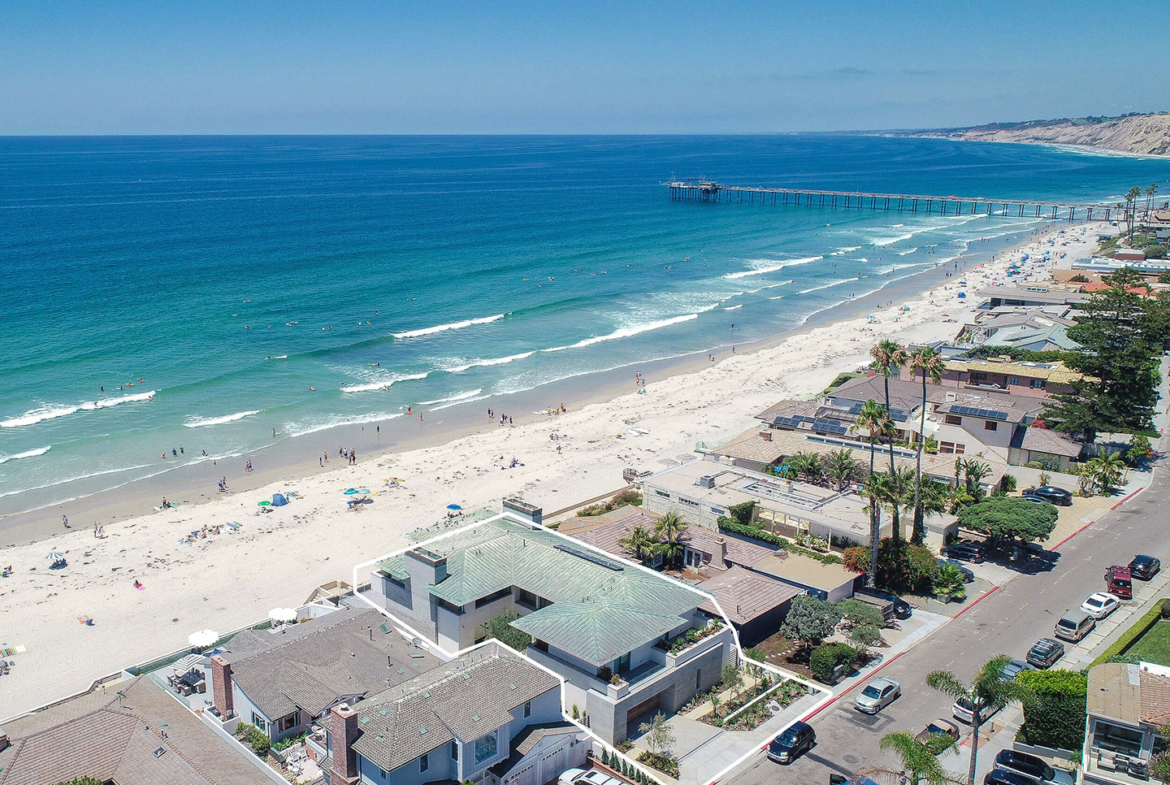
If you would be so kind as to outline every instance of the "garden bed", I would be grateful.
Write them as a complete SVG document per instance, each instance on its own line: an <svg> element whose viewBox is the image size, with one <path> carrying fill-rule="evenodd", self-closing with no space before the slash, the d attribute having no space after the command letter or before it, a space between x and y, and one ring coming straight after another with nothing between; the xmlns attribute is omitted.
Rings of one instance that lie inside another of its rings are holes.
<svg viewBox="0 0 1170 785"><path fill-rule="evenodd" d="M638 762L645 764L675 779L679 778L679 768L678 761L674 758L665 754L655 753L648 751L643 751L637 758Z"/></svg>

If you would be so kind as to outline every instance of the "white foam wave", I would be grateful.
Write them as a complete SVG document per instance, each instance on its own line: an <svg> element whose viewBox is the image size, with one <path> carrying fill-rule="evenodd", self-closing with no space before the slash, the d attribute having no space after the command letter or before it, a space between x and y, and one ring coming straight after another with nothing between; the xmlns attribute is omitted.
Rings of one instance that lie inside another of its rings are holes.
<svg viewBox="0 0 1170 785"><path fill-rule="evenodd" d="M0 493L0 498L33 491L41 490L97 477L142 469L156 464L144 464L133 466L109 469L79 475L26 488L10 490ZM145 476L147 478L192 464L189 462L175 464L156 473ZM146 478L136 478L132 481Z"/></svg>
<svg viewBox="0 0 1170 785"><path fill-rule="evenodd" d="M875 246L884 247L905 240L911 239L917 232L911 232L891 237L885 237L872 240L871 244ZM926 231L925 229L921 231Z"/></svg>
<svg viewBox="0 0 1170 785"><path fill-rule="evenodd" d="M811 287L806 289L800 290L799 294L805 294L834 287L857 279L852 278L847 279L842 279L818 286Z"/></svg>
<svg viewBox="0 0 1170 785"><path fill-rule="evenodd" d="M183 423L185 427L192 428L219 425L239 420L259 413L259 410L250 410L219 417L194 417L190 418Z"/></svg>
<svg viewBox="0 0 1170 785"><path fill-rule="evenodd" d="M451 396L433 400L419 402L419 405L429 405L443 404L463 401L481 394L482 388L479 389L457 393Z"/></svg>
<svg viewBox="0 0 1170 785"><path fill-rule="evenodd" d="M589 338L570 345L554 347L542 350L544 352L554 352L584 347L607 341L619 339L670 326L699 318L697 313L693 313L640 325L623 328L606 335Z"/></svg>
<svg viewBox="0 0 1170 785"><path fill-rule="evenodd" d="M106 408L124 403L151 400L157 391L153 391L111 398L102 399L71 406L45 406L27 412L20 416L0 421L0 428L8 428L25 426L70 415L79 411L89 411Z"/></svg>
<svg viewBox="0 0 1170 785"><path fill-rule="evenodd" d="M778 300L783 299L783 295L779 296L770 297L769 300Z"/></svg>
<svg viewBox="0 0 1170 785"><path fill-rule="evenodd" d="M802 265L824 259L823 254L818 256L784 260L765 259L761 260L749 260L753 263L762 261L763 265L752 269L726 274L724 278L733 280L780 271L786 267Z"/></svg>
<svg viewBox="0 0 1170 785"><path fill-rule="evenodd" d="M473 367L490 366L505 364L530 357L535 352L527 352L499 358L483 359L477 359L464 364L441 369L451 373L461 373Z"/></svg>
<svg viewBox="0 0 1170 785"><path fill-rule="evenodd" d="M396 374L392 376L376 381L362 384L352 385L347 385L340 388L343 393L353 393L388 389L394 384L401 381L417 380L426 379L430 372L424 372L418 374L400 375Z"/></svg>
<svg viewBox="0 0 1170 785"><path fill-rule="evenodd" d="M0 464L8 463L8 461L40 456L51 450L51 445L6 456L0 456Z"/></svg>
<svg viewBox="0 0 1170 785"><path fill-rule="evenodd" d="M744 305L741 304L737 305L724 308L725 311L731 311L739 309L743 307L743 306Z"/></svg>
<svg viewBox="0 0 1170 785"><path fill-rule="evenodd" d="M302 423L287 423L283 430L292 438L347 425L359 425L371 422L394 419L404 415L400 413L394 413L384 412L352 417L336 416L321 420L315 420Z"/></svg>
<svg viewBox="0 0 1170 785"><path fill-rule="evenodd" d="M900 256L905 256L914 253L919 250L917 246L908 250L902 251L897 251L896 254Z"/></svg>
<svg viewBox="0 0 1170 785"><path fill-rule="evenodd" d="M478 395L447 403L431 407L428 411L438 411L465 403L469 403L486 399L491 396L485 395Z"/></svg>
<svg viewBox="0 0 1170 785"><path fill-rule="evenodd" d="M504 318L506 314L498 314L493 316L464 320L457 322L438 325L431 327L397 333L392 333L393 337L400 339L424 336L446 331L460 329L471 326L490 323Z"/></svg>

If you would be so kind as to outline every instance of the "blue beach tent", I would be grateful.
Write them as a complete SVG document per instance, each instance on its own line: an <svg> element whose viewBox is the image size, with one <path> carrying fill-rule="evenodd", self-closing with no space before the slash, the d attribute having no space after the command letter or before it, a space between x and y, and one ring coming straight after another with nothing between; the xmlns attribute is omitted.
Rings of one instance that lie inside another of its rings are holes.
<svg viewBox="0 0 1170 785"><path fill-rule="evenodd" d="M287 500L283 494L278 493L273 495L272 500L272 506L278 507L286 505L288 503Z"/></svg>

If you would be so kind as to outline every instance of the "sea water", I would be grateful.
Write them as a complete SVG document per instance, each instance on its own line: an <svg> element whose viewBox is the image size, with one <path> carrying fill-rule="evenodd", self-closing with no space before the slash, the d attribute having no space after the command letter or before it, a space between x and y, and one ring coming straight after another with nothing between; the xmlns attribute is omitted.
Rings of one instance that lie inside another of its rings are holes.
<svg viewBox="0 0 1170 785"><path fill-rule="evenodd" d="M272 445L349 423L378 423L387 433L418 416L460 406L509 412L509 395L639 362L703 352L781 334L818 312L952 260L971 242L1029 231L1039 224L1028 219L669 201L664 180L698 175L733 184L1113 203L1132 185L1167 179L1170 162L1082 154L1053 148L894 138L808 135L770 137L217 137L0 139L0 515L47 506L214 460L259 456Z"/></svg>

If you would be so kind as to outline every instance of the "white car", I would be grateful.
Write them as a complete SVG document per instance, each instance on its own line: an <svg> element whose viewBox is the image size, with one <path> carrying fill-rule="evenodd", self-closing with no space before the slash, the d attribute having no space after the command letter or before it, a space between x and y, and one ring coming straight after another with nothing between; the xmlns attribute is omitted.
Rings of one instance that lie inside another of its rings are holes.
<svg viewBox="0 0 1170 785"><path fill-rule="evenodd" d="M895 681L883 678L876 678L869 683L855 699L854 706L856 710L869 714L875 714L900 696L900 685Z"/></svg>
<svg viewBox="0 0 1170 785"><path fill-rule="evenodd" d="M1102 592L1098 592L1089 596L1080 606L1083 611L1094 619L1099 620L1105 618L1117 609L1120 605L1120 599L1112 594Z"/></svg>
<svg viewBox="0 0 1170 785"><path fill-rule="evenodd" d="M558 785L626 785L622 781L596 769L587 772L583 769L574 768L564 771L558 778Z"/></svg>
<svg viewBox="0 0 1170 785"><path fill-rule="evenodd" d="M970 701L965 698L961 698L954 702L952 708L952 716L956 719L964 723L969 725L973 724L975 705ZM985 722L1001 710L1002 706L994 705L981 711L981 722Z"/></svg>

